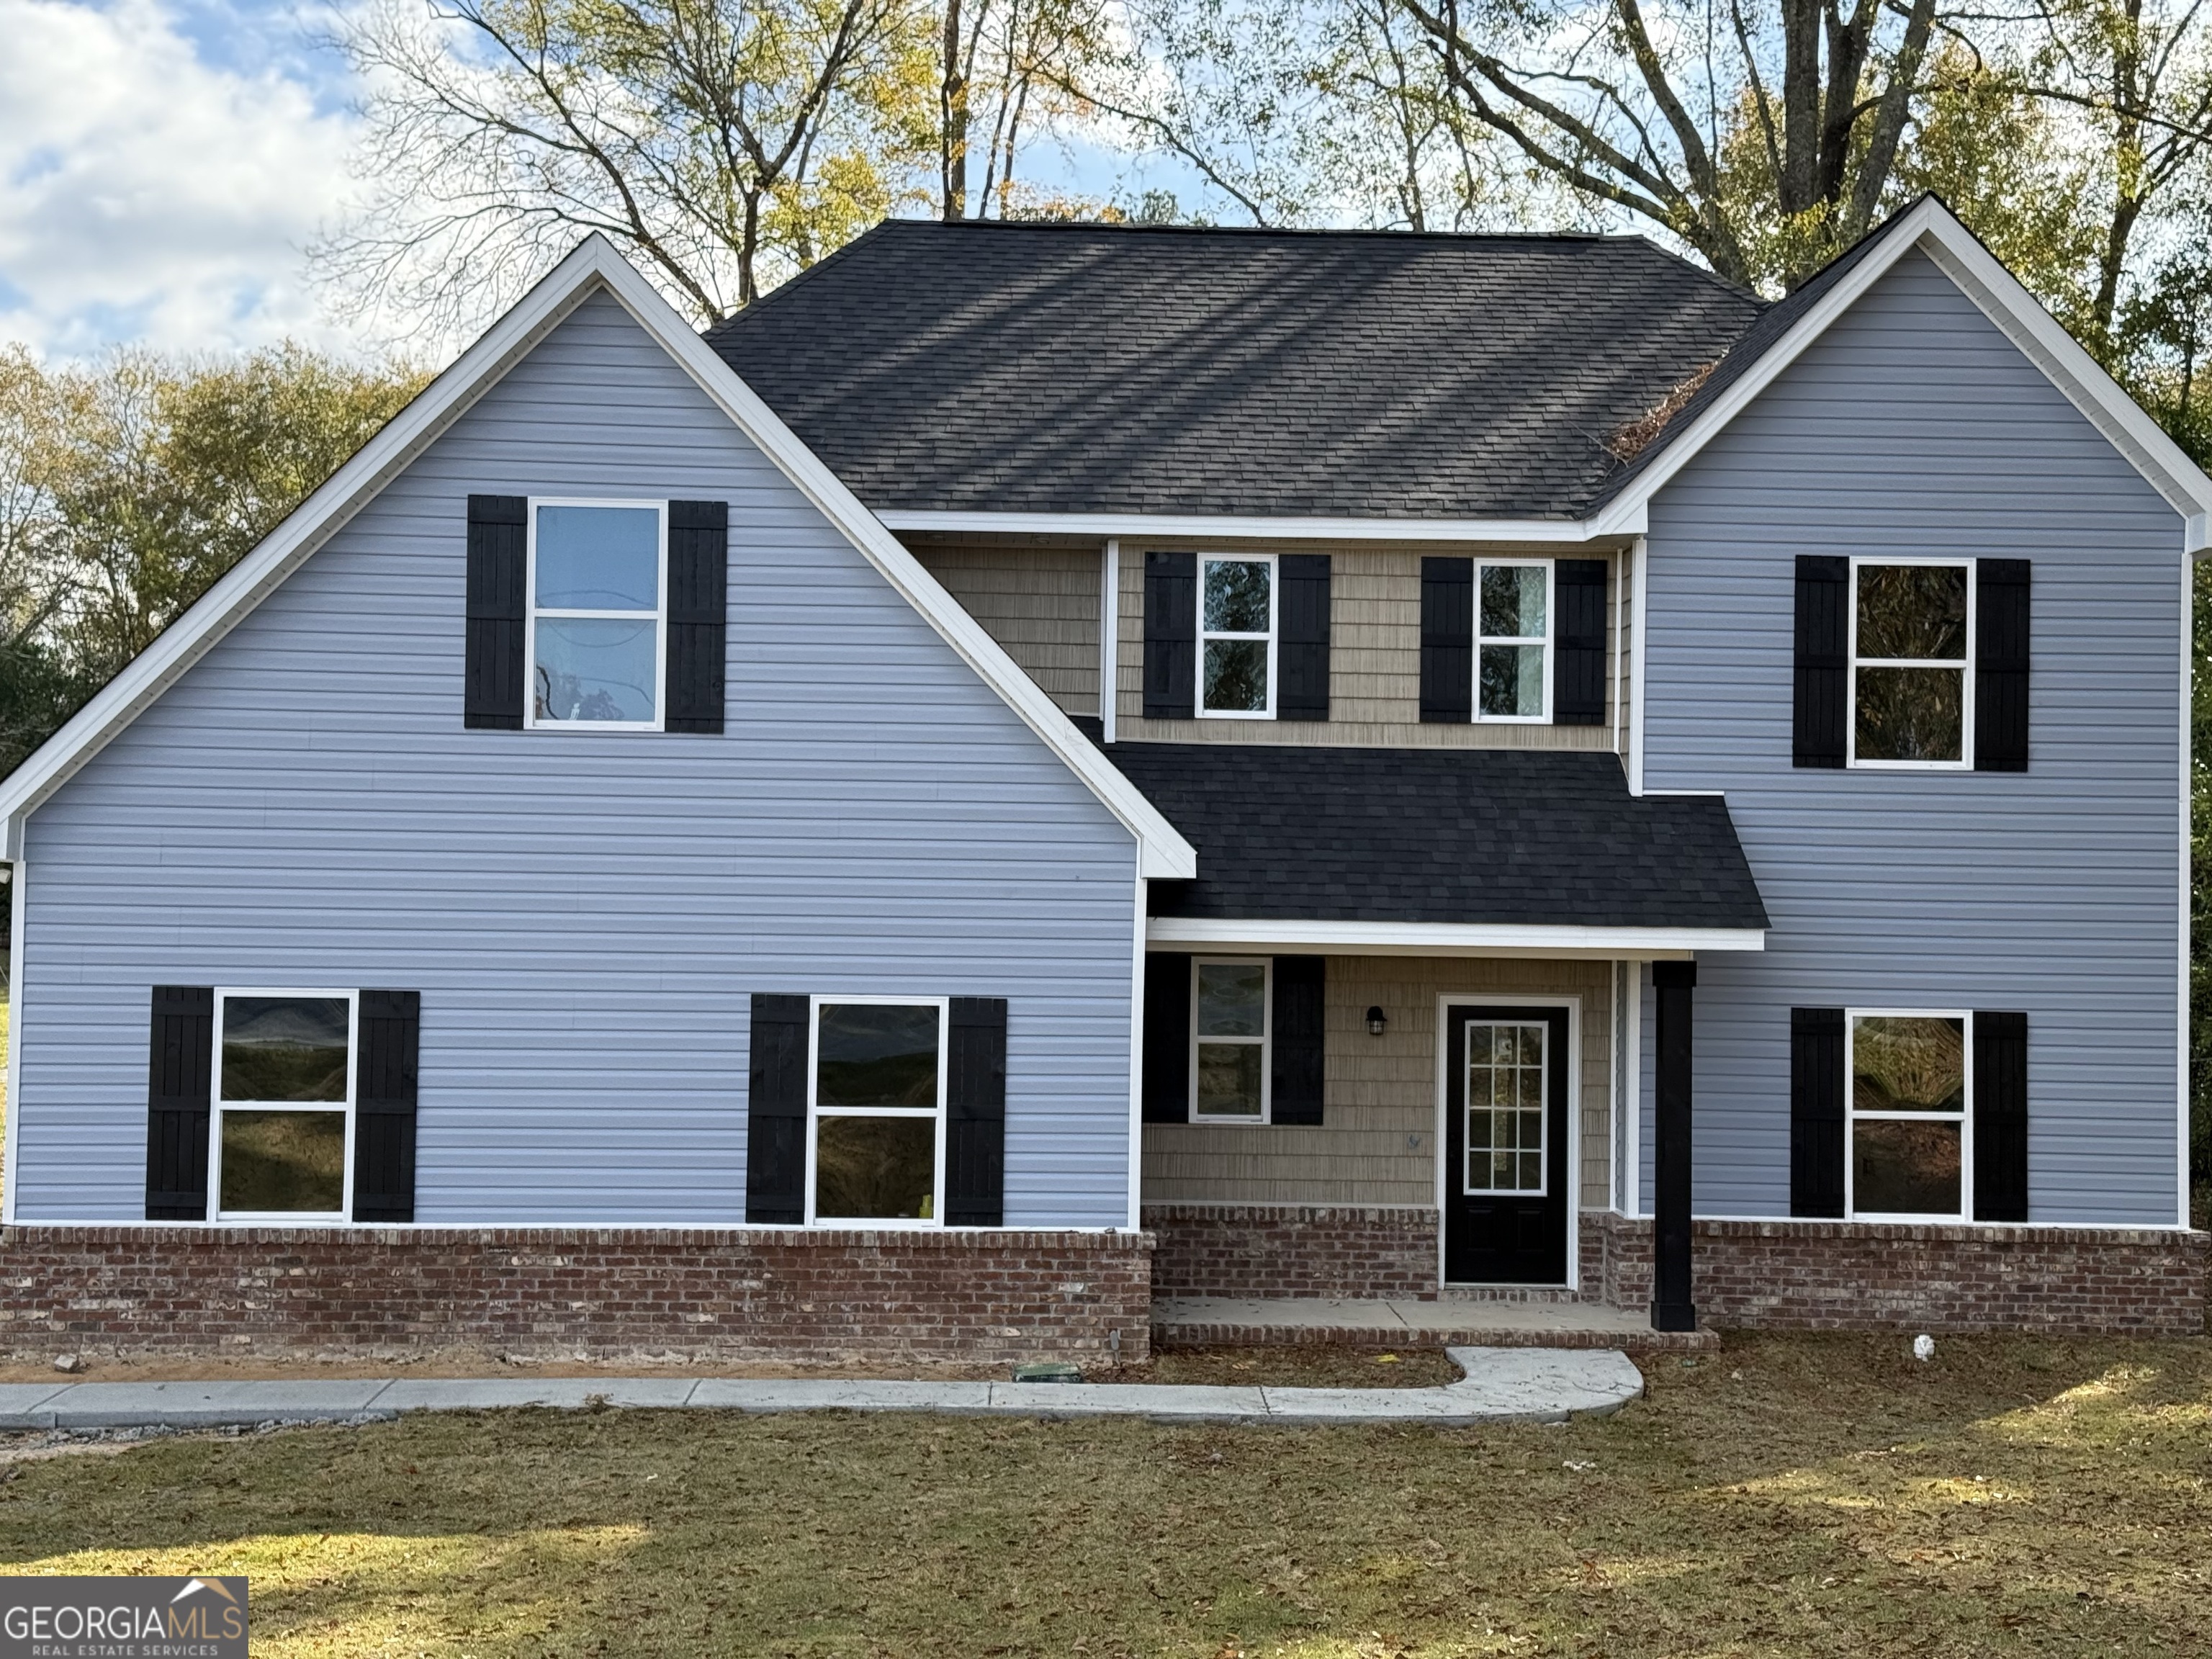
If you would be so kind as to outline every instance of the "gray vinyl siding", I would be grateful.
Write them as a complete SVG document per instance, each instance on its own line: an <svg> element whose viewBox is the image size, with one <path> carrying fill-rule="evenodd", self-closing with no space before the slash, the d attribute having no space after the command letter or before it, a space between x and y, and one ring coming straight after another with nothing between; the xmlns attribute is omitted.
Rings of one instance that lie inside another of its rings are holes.
<svg viewBox="0 0 2212 1659"><path fill-rule="evenodd" d="M1791 1006L1907 1006L2027 1010L2030 1032L2030 1219L2042 1223L2172 1224L2177 1213L2182 527L2178 516L1930 261L1911 253L1657 497L1650 512L1646 787L1724 791L1773 922L1764 956L1706 955L1696 996L1696 1207L1706 1215L1779 1216L1789 1211L1788 1013ZM2033 561L2032 769L2027 775L1796 770L1790 766L1793 556L1886 552L2024 557Z"/></svg>
<svg viewBox="0 0 2212 1659"><path fill-rule="evenodd" d="M31 819L25 974L16 1008L23 1057L16 1160L21 1219L118 1220L143 1214L149 985L413 988L422 992L418 1219L425 1223L732 1224L743 1218L749 994L758 991L999 995L1010 998L1006 1222L1013 1225L1126 1225L1135 842L1127 830L608 297L587 302ZM470 492L721 499L732 503L726 736L466 732L461 726L465 495Z"/></svg>

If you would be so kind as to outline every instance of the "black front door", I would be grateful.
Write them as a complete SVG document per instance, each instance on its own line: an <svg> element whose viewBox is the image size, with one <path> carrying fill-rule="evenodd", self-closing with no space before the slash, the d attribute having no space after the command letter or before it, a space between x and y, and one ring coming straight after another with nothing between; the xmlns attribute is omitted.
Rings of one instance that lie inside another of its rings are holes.
<svg viewBox="0 0 2212 1659"><path fill-rule="evenodd" d="M1561 1285L1566 1280L1569 1205L1569 1011L1562 1007L1449 1006L1445 1009L1444 1273L1446 1283Z"/></svg>

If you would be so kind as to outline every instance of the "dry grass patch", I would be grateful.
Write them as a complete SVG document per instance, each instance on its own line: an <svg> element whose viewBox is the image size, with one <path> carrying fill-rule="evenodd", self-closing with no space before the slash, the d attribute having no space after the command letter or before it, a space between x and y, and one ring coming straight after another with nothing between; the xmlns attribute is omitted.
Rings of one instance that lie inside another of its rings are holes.
<svg viewBox="0 0 2212 1659"><path fill-rule="evenodd" d="M1058 1424L899 1417L513 1413L147 1446L123 1455L19 1464L0 1477L0 1568L19 1571L245 1571L253 1577L258 1655L1048 1656L1440 1659L1455 1655L2169 1655L2202 1652L2212 1570L2212 1344L1951 1339L1923 1366L1893 1338L1736 1339L1717 1357L1650 1361L1651 1396L1608 1421L1478 1431L1164 1428L1133 1421Z"/></svg>

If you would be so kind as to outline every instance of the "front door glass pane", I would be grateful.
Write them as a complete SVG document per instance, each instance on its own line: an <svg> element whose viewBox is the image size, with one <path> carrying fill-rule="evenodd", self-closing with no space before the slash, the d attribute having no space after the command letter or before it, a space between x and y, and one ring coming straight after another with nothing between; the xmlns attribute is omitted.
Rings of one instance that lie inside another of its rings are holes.
<svg viewBox="0 0 2212 1659"><path fill-rule="evenodd" d="M1541 1024L1469 1023L1466 1028L1467 1065L1463 1107L1466 1116L1464 1189L1469 1193L1541 1193L1545 1188L1546 1114L1544 1107L1547 1064L1547 1028Z"/></svg>

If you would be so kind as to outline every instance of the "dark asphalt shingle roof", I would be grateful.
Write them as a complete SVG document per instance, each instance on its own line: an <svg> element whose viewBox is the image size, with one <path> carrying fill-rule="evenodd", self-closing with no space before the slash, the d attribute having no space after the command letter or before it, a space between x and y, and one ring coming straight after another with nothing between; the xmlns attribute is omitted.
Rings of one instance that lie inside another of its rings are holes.
<svg viewBox="0 0 2212 1659"><path fill-rule="evenodd" d="M714 349L871 508L1433 518L1579 516L1623 469L1606 440L1729 350L1765 308L1758 300L1640 238L1562 235L1447 235L889 221L708 334Z"/></svg>
<svg viewBox="0 0 2212 1659"><path fill-rule="evenodd" d="M1153 914L1181 917L1763 929L1767 917L1723 799L1717 796L1630 796L1619 759L1607 753L1360 748L1310 745L1121 743L1103 751L1197 848L1199 875L1194 882L1152 884Z"/></svg>

